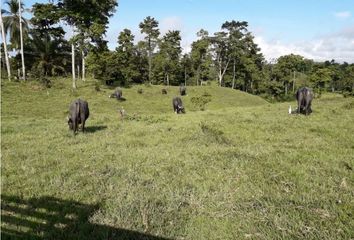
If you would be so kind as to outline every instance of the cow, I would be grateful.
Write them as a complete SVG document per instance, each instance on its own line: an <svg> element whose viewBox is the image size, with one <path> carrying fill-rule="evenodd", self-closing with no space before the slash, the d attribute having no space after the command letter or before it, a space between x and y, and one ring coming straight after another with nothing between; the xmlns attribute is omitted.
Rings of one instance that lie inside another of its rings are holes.
<svg viewBox="0 0 354 240"><path fill-rule="evenodd" d="M162 94L167 94L167 90L165 89L163 89L161 90Z"/></svg>
<svg viewBox="0 0 354 240"><path fill-rule="evenodd" d="M116 88L114 93L109 96L109 98L116 98L118 100L122 100L122 90L120 88Z"/></svg>
<svg viewBox="0 0 354 240"><path fill-rule="evenodd" d="M82 124L82 130L84 133L85 129L85 121L88 119L89 115L89 109L87 101L79 99L77 99L70 104L69 109L69 115L67 118L70 131L71 130L73 130L74 134L78 131L79 127L79 124Z"/></svg>
<svg viewBox="0 0 354 240"><path fill-rule="evenodd" d="M186 87L183 85L181 85L179 91L180 89L180 95L182 96L186 95Z"/></svg>
<svg viewBox="0 0 354 240"><path fill-rule="evenodd" d="M183 106L181 98L177 97L176 97L174 98L173 98L172 102L174 111L176 114L183 113L185 113L185 110Z"/></svg>
<svg viewBox="0 0 354 240"><path fill-rule="evenodd" d="M311 89L307 87L303 87L299 89L298 89L296 93L296 97L298 104L297 113L301 113L307 115L309 115L312 111L311 107L311 103L313 99L314 95L312 89Z"/></svg>

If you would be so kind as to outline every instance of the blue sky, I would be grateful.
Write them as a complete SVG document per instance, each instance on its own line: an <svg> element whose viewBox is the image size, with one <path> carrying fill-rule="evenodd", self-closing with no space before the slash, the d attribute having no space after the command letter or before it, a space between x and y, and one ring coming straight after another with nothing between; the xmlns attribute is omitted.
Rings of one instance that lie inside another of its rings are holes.
<svg viewBox="0 0 354 240"><path fill-rule="evenodd" d="M202 28L208 30L210 34L220 30L221 25L226 21L234 20L247 21L249 25L249 30L253 32L256 41L261 48L263 53L268 60L284 54L295 53L317 60L334 59L340 62L345 61L354 62L354 0L119 0L119 5L115 14L111 19L106 37L111 49L115 48L119 32L126 28L131 30L138 41L143 38L138 27L139 23L147 16L151 16L158 20L161 32L164 33L168 30L181 30L182 46L186 52L190 50L190 45L196 38L196 32ZM30 7L35 2L48 2L43 0L39 1L25 0L26 7Z"/></svg>

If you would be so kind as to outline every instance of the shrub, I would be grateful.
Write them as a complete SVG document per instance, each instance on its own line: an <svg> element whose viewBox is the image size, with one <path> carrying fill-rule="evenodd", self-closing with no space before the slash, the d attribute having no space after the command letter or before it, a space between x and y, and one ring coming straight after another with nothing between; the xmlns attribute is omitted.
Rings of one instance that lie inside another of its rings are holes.
<svg viewBox="0 0 354 240"><path fill-rule="evenodd" d="M210 102L211 100L211 95L209 93L205 92L204 91L203 95L191 98L191 103L198 109L202 111L206 110L205 109L206 104Z"/></svg>
<svg viewBox="0 0 354 240"><path fill-rule="evenodd" d="M97 81L96 80L94 87L94 88L98 93L100 90L100 83Z"/></svg>

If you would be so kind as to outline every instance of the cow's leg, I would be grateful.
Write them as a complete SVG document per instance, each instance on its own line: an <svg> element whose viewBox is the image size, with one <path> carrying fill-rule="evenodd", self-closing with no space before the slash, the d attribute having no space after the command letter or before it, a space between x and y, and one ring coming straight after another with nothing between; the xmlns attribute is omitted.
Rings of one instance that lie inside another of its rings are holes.
<svg viewBox="0 0 354 240"><path fill-rule="evenodd" d="M84 131L85 126L85 122L86 118L85 120L85 115L83 111L82 111L80 115L80 119L82 126L82 130L84 133L85 129Z"/></svg>
<svg viewBox="0 0 354 240"><path fill-rule="evenodd" d="M302 101L302 97L301 94L298 98L298 102L297 113L300 114L301 112L301 105Z"/></svg>
<svg viewBox="0 0 354 240"><path fill-rule="evenodd" d="M310 114L311 108L311 103L309 99L306 99L306 104L305 107L306 105L305 112L306 110L305 114L307 115Z"/></svg>
<svg viewBox="0 0 354 240"><path fill-rule="evenodd" d="M74 134L77 132L78 128L78 120L79 119L75 118L73 120L73 130Z"/></svg>

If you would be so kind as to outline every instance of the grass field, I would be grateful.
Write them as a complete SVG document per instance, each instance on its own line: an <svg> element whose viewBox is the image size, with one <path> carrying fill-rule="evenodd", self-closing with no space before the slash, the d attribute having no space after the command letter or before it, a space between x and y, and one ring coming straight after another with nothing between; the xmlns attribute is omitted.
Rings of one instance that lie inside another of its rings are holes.
<svg viewBox="0 0 354 240"><path fill-rule="evenodd" d="M258 97L234 90L211 86L187 88L187 96L182 97L187 113L183 115L173 114L171 99L178 94L178 87L169 87L167 96L161 94L162 86L136 86L123 90L124 103L107 97L113 90L103 86L96 92L94 81L80 82L77 92L70 91L71 80L57 79L51 89L44 89L34 82L24 83L13 83L3 82L1 96L1 153L2 157L1 230L1 239L354 239L354 99L332 94L326 94L313 101L313 114L307 117L302 115L288 115L288 105L296 106L296 102L271 104ZM68 129L66 119L69 103L79 96L89 102L90 116L86 123L87 132L74 135ZM212 96L204 111L199 111L190 99L207 94ZM128 116L123 119L119 116L118 110L123 106ZM143 88L143 94L136 93L138 88Z"/></svg>

